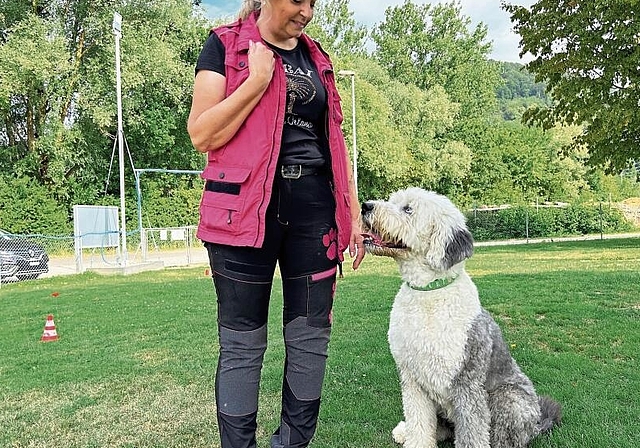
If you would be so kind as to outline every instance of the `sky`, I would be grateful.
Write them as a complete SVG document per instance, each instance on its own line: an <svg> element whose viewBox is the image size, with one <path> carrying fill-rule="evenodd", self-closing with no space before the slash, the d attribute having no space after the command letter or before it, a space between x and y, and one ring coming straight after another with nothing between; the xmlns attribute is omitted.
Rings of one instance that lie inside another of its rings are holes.
<svg viewBox="0 0 640 448"><path fill-rule="evenodd" d="M492 59L501 61L526 63L532 60L526 55L522 60L519 56L519 36L513 32L508 13L500 8L501 0L457 0L461 6L463 15L470 18L473 28L482 21L488 28L488 40L492 42L493 49L490 55ZM401 5L405 0L349 0L350 8L353 13L356 22L370 29L374 25L381 22L384 18L384 11L389 7ZM202 4L206 11L208 17L214 18L225 17L234 18L241 4L241 0L203 0ZM411 0L416 4L433 3L449 3L453 0ZM531 6L536 0L508 0L509 3L527 6Z"/></svg>

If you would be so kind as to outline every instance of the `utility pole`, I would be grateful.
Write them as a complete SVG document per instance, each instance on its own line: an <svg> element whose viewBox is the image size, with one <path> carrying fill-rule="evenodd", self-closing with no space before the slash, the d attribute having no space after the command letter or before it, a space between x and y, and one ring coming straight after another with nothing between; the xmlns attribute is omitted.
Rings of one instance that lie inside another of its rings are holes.
<svg viewBox="0 0 640 448"><path fill-rule="evenodd" d="M353 158L353 169L354 185L357 193L358 191L358 185L357 162L357 143L356 136L357 138L356 125L356 109L355 84L355 80L356 72L352 70L339 70L338 75L342 76L346 76L350 77L351 83L351 95L352 117L352 136Z"/></svg>
<svg viewBox="0 0 640 448"><path fill-rule="evenodd" d="M120 47L122 16L115 11L113 21L113 31L115 38L116 85L117 95L117 105L118 123L117 134L119 153L120 198L121 224L120 229L121 235L120 239L121 243L121 258L120 263L123 267L127 265L127 240L125 210L125 188L124 165L124 138L122 112L121 83L120 54Z"/></svg>

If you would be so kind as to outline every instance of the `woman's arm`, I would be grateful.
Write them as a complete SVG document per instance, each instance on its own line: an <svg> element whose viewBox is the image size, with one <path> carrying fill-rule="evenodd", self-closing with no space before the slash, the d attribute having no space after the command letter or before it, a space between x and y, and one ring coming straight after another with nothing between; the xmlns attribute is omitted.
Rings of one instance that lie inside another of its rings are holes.
<svg viewBox="0 0 640 448"><path fill-rule="evenodd" d="M357 270L365 255L361 225L360 212L361 208L358 197L353 176L353 171L348 155L347 157L348 179L350 198L350 205L352 226L349 247L349 253L352 258L355 258L352 265L354 270Z"/></svg>
<svg viewBox="0 0 640 448"><path fill-rule="evenodd" d="M202 70L196 75L191 109L187 125L187 129L194 147L201 153L218 149L228 142L236 133L244 121L262 97L272 78L274 70L274 56L271 50L261 43L251 42L248 55L249 71L249 76L232 94L225 98L226 86L226 80L223 75L209 70Z"/></svg>

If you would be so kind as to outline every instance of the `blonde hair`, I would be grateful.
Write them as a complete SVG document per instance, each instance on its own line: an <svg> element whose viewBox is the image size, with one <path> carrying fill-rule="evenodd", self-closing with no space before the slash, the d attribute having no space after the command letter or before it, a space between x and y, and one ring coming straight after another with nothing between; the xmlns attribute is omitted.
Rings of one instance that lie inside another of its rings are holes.
<svg viewBox="0 0 640 448"><path fill-rule="evenodd" d="M238 13L238 17L243 20L247 19L254 11L259 11L264 3L265 3L269 0L243 0L242 5Z"/></svg>

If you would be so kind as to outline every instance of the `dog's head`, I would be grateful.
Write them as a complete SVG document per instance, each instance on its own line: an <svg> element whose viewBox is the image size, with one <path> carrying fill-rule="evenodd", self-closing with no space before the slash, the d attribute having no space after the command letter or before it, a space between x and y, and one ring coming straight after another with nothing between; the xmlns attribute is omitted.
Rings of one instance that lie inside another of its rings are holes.
<svg viewBox="0 0 640 448"><path fill-rule="evenodd" d="M366 233L364 237L365 249L372 254L392 257L398 261L421 259L435 271L445 271L471 256L473 252L473 238L466 226L464 216L447 197L415 187L393 193L388 201L369 201L362 204L362 218Z"/></svg>

